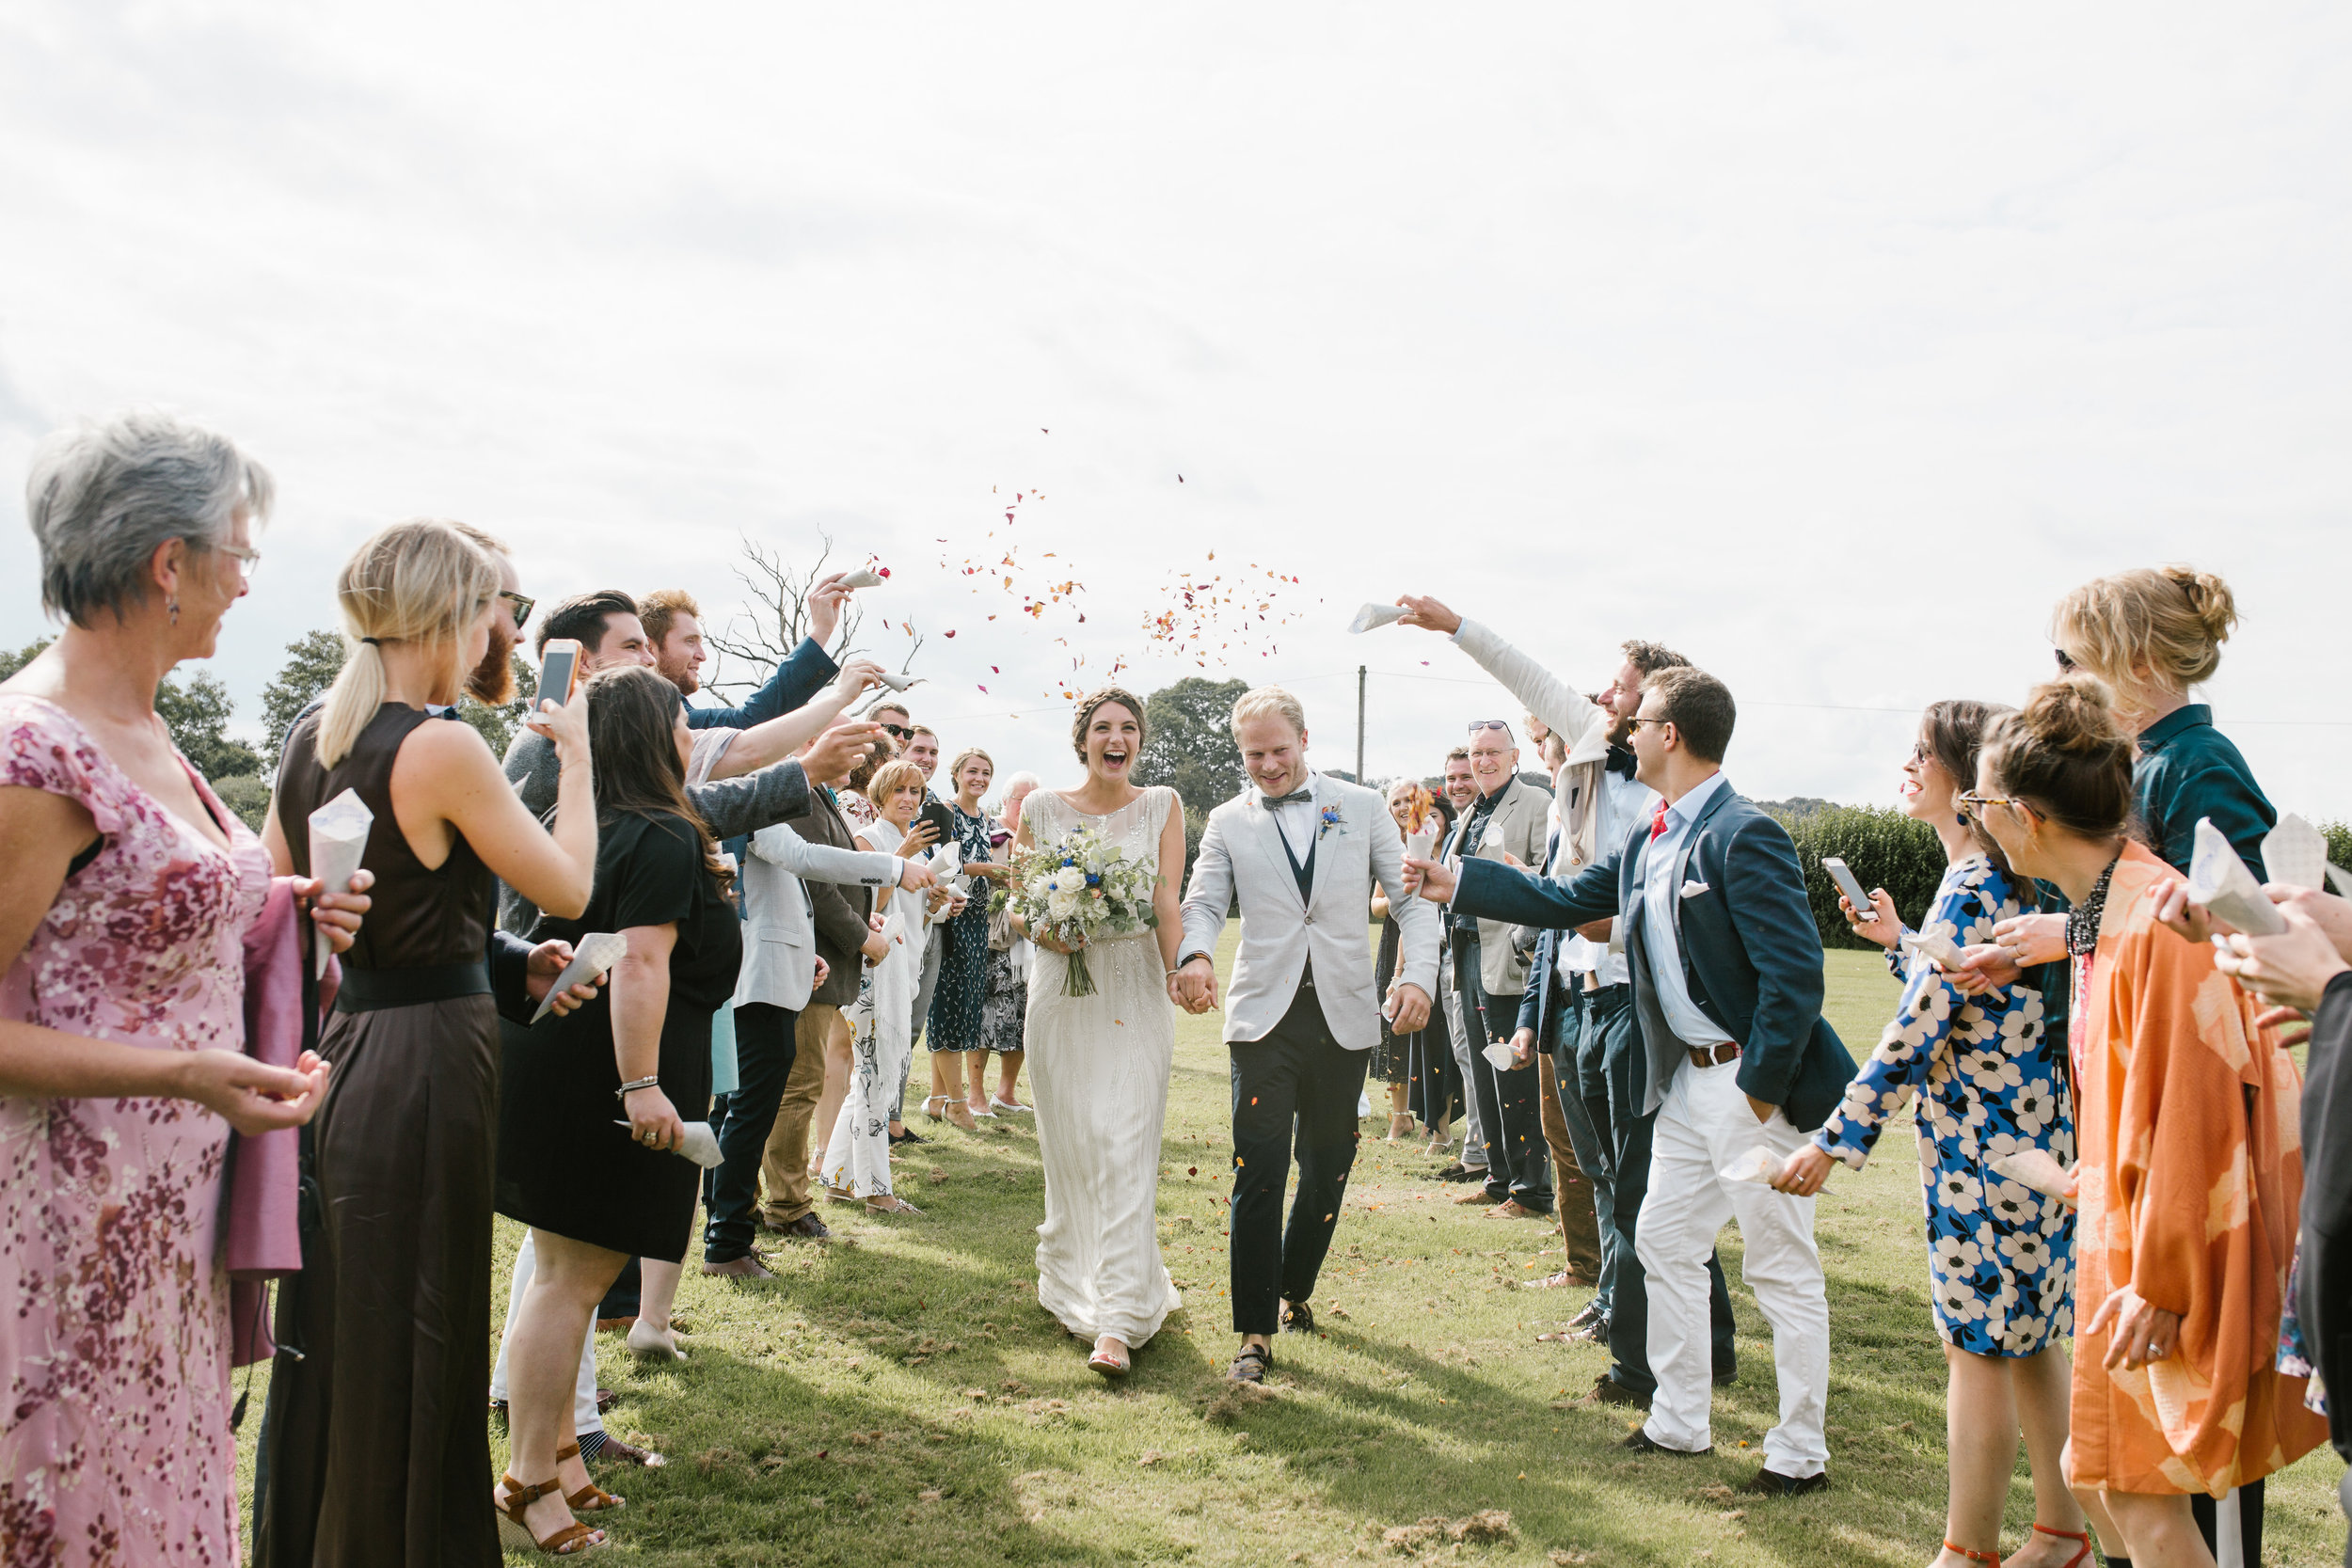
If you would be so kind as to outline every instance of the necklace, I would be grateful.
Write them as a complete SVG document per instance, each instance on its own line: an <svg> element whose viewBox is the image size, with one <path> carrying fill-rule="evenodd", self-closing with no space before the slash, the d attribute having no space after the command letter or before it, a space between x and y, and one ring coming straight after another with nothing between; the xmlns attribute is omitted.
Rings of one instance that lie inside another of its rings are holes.
<svg viewBox="0 0 2352 1568"><path fill-rule="evenodd" d="M2092 891L2081 905L2068 912L2066 924L2066 947L2070 957L2085 957L2094 950L2113 872L2121 858L2119 853L2103 870Z"/></svg>

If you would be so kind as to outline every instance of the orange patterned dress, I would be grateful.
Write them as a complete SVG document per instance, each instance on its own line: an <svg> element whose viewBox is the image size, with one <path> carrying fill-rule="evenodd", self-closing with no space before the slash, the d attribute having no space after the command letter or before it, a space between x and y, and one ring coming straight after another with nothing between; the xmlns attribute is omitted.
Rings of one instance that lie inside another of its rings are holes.
<svg viewBox="0 0 2352 1568"><path fill-rule="evenodd" d="M2130 1370L2104 1367L2111 1333L2078 1335L2065 1477L2074 1486L2158 1495L2223 1494L2286 1466L2327 1437L2326 1422L2303 1408L2303 1381L2276 1371L2275 1350L2302 1184L2298 1071L2272 1036L2255 1029L2252 1001L2215 966L2210 945L2186 942L2155 922L2151 889L2174 874L2144 847L2130 844L2115 868L2087 979L2078 984L2075 1050L2081 1168L2076 1323L2088 1323L2113 1289L2129 1282L2154 1307L2181 1314L2180 1344L2170 1358Z"/></svg>

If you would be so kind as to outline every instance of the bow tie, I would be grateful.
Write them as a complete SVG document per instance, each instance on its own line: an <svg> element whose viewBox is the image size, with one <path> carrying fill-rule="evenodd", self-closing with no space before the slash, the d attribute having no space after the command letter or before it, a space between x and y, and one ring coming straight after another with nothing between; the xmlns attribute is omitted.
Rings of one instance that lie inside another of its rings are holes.
<svg viewBox="0 0 2352 1568"><path fill-rule="evenodd" d="M1289 794L1279 797L1262 796L1262 804L1268 809L1295 802L1311 802L1312 792L1311 787L1296 790Z"/></svg>
<svg viewBox="0 0 2352 1568"><path fill-rule="evenodd" d="M1629 747L1613 745L1608 748L1604 765L1605 770L1631 781L1636 775L1636 758Z"/></svg>

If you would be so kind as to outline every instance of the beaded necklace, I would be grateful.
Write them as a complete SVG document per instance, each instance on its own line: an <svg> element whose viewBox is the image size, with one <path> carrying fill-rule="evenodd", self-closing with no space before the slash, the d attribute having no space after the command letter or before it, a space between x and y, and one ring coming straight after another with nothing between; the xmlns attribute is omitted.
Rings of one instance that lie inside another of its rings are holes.
<svg viewBox="0 0 2352 1568"><path fill-rule="evenodd" d="M2092 891L2082 904L2069 911L2066 918L2065 942L2069 955L2077 958L2088 956L2094 951L2112 875L2121 857L2120 853L2103 869Z"/></svg>

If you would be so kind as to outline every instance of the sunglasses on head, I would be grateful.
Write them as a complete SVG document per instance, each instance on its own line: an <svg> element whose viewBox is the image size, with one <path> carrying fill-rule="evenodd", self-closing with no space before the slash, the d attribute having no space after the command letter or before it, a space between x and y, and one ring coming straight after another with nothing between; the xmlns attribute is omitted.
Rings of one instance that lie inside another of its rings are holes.
<svg viewBox="0 0 2352 1568"><path fill-rule="evenodd" d="M1507 721L1498 720L1471 721L1468 726L1468 733L1473 736L1485 731L1501 731L1508 739L1512 733Z"/></svg>

